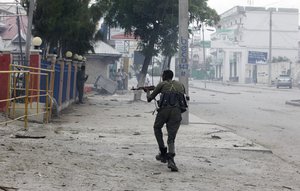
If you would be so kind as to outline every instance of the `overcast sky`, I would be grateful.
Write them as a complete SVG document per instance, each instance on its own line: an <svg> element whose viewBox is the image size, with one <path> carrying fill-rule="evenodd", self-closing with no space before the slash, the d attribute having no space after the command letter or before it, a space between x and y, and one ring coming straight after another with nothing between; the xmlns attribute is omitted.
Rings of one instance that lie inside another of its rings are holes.
<svg viewBox="0 0 300 191"><path fill-rule="evenodd" d="M226 11L230 9L235 6L249 6L249 2L251 2L252 6L262 7L266 7L285 8L298 8L300 11L300 0L208 0L208 6L216 10L218 14L224 13Z"/></svg>
<svg viewBox="0 0 300 191"><path fill-rule="evenodd" d="M252 5L250 6L266 7L285 8L298 8L300 12L300 0L209 0L207 1L209 6L210 7L216 10L218 14L221 14L235 6L249 6L250 3ZM15 0L0 0L0 2L15 2ZM300 24L300 20L299 18L299 22Z"/></svg>
<svg viewBox="0 0 300 191"><path fill-rule="evenodd" d="M249 2L251 2L252 6L257 6L283 8L298 8L300 11L300 0L208 0L208 5L212 8L214 9L220 14L233 7L236 6L240 5L241 6L245 6L249 5ZM15 0L0 0L0 2L15 2Z"/></svg>

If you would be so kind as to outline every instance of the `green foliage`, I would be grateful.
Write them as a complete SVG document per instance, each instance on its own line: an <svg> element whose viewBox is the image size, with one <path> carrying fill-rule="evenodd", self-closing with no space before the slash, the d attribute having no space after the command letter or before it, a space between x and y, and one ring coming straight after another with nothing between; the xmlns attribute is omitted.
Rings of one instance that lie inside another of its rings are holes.
<svg viewBox="0 0 300 191"><path fill-rule="evenodd" d="M277 57L273 57L272 61L273 63L284 62L289 62L290 60L290 59L284 56L285 57L279 56Z"/></svg>
<svg viewBox="0 0 300 191"><path fill-rule="evenodd" d="M160 52L170 58L177 52L178 46L178 33L179 29L178 22L178 4L179 0L96 0L97 6L102 7L108 4L105 14L105 22L112 27L119 27L124 29L126 34L134 35L135 37L139 39L139 48L145 57L145 58L139 77L138 86L143 86L145 77L153 56L157 55ZM208 23L219 20L219 18L215 11L207 7L207 0L190 0L190 22L199 21L204 21ZM133 99L140 99L141 95L140 93L139 95Z"/></svg>
<svg viewBox="0 0 300 191"><path fill-rule="evenodd" d="M97 24L99 20L102 15L102 11L97 6L93 6L89 7L90 0L36 0L36 7L33 18L33 23L34 27L33 34L42 38L45 44L52 48L56 48L63 53L68 50L78 54L84 54L89 50L93 50L93 39ZM28 8L28 0L23 0L23 5Z"/></svg>
<svg viewBox="0 0 300 191"><path fill-rule="evenodd" d="M197 24L204 22L209 25L212 26L216 25L220 18L216 11L208 6L207 4L207 0L189 0L189 8L190 18L190 22L197 22Z"/></svg>
<svg viewBox="0 0 300 191"><path fill-rule="evenodd" d="M140 39L139 47L145 56L145 65L149 64L152 56L155 56L159 52L167 56L172 56L177 52L178 46L178 0L125 0L97 0L96 3L100 8L108 4L105 19L108 24L113 27L120 27L124 29L126 34L133 34L135 37ZM207 0L189 0L190 22L197 22L204 21L209 24L215 24L219 19L219 17L215 11L207 6ZM142 68L144 69L148 67L147 66ZM144 70L145 73L148 70Z"/></svg>

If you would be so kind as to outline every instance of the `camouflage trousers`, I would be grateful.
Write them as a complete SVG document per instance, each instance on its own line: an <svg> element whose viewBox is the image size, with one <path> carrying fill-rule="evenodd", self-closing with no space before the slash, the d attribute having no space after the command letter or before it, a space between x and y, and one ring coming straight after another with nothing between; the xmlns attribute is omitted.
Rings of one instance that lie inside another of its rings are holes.
<svg viewBox="0 0 300 191"><path fill-rule="evenodd" d="M168 133L168 140L167 138L168 149L169 153L175 153L175 141L176 135L180 126L180 125L182 118L180 108L176 107L170 107L168 108L160 108L157 114L154 124L154 132L159 148L164 148L165 146L163 138L162 127L163 129L164 124L166 124L166 128Z"/></svg>

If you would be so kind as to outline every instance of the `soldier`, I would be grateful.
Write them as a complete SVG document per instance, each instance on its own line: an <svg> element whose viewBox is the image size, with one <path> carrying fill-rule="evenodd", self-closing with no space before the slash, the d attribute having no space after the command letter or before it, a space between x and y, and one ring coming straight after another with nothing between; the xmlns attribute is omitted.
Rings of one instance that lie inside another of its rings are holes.
<svg viewBox="0 0 300 191"><path fill-rule="evenodd" d="M126 70L122 69L122 88L123 90L127 90L128 86L127 88L128 84L129 83L125 83L129 81L127 80L128 78L128 74L124 71Z"/></svg>
<svg viewBox="0 0 300 191"><path fill-rule="evenodd" d="M78 70L77 74L76 85L77 83L78 99L79 99L78 102L79 103L83 104L83 100L84 86L85 81L88 79L88 75L85 75L85 67L86 66L82 65L80 70Z"/></svg>
<svg viewBox="0 0 300 191"><path fill-rule="evenodd" d="M156 160L160 161L164 163L168 162L168 167L173 171L179 171L174 160L175 154L175 140L178 129L179 129L182 118L181 113L185 111L187 107L187 103L185 97L185 90L184 85L177 81L172 80L173 76L173 72L170 70L165 70L162 75L163 81L158 84L155 88L151 94L147 89L147 101L150 102L160 93L161 93L159 102L158 103L159 108L154 124L154 133L159 147L160 153L156 156ZM165 123L166 125L168 136L167 143L169 148L165 147L162 130Z"/></svg>

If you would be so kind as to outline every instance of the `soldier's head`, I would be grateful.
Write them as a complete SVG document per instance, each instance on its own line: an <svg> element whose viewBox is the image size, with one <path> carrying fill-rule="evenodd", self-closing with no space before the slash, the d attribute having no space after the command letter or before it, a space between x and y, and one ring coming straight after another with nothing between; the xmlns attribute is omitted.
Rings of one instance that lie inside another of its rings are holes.
<svg viewBox="0 0 300 191"><path fill-rule="evenodd" d="M170 70L164 70L162 76L163 81L172 80L173 76L173 72Z"/></svg>

